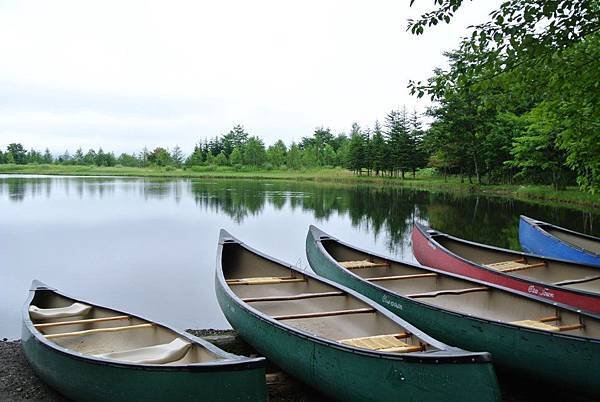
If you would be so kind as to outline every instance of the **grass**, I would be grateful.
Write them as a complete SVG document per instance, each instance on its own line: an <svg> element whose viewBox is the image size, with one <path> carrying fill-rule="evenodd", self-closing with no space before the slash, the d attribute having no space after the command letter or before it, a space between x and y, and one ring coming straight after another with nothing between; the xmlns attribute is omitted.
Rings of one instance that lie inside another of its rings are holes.
<svg viewBox="0 0 600 402"><path fill-rule="evenodd" d="M331 183L399 186L430 191L499 196L561 206L575 206L595 209L600 207L600 196L581 191L574 186L560 191L553 190L550 186L540 185L474 185L467 182L461 183L458 177L451 177L447 181L427 169L419 173L415 179L408 175L406 179L358 175L341 168L321 168L297 170L253 170L247 169L237 170L231 167L199 166L188 169L182 169L150 167L146 168L55 165L25 165L5 164L0 166L0 173L9 174L69 175L80 176L118 176L180 178L229 178L252 179L297 180Z"/></svg>

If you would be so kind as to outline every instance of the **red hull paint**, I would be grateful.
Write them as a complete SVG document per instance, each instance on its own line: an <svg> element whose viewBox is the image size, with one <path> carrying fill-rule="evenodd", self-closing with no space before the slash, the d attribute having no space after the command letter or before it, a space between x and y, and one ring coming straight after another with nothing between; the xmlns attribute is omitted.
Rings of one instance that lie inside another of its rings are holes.
<svg viewBox="0 0 600 402"><path fill-rule="evenodd" d="M412 232L412 241L413 253L418 261L423 265L462 275L537 296L555 302L564 304L596 314L600 313L600 305L598 297L579 294L574 292L553 288L549 288L521 279L505 275L485 268L476 264L471 264L449 253L444 249L430 241L416 226Z"/></svg>

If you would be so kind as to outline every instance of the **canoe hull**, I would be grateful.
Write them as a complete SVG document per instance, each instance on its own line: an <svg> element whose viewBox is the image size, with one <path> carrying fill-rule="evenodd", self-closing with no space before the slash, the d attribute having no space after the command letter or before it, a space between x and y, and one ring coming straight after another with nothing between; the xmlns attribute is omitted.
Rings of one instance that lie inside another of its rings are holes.
<svg viewBox="0 0 600 402"><path fill-rule="evenodd" d="M582 263L600 266L600 256L592 254L581 249L575 247L557 238L536 225L534 221L521 216L519 224L519 239L522 249L529 253Z"/></svg>
<svg viewBox="0 0 600 402"><path fill-rule="evenodd" d="M103 359L94 359L68 349L63 348L45 338L34 326L29 316L29 307L37 291L51 291L62 296L58 291L51 289L39 282L34 281L28 299L23 307L21 342L23 352L31 367L42 380L62 394L72 400L99 401L196 401L200 400L220 402L231 401L267 401L267 394L265 376L265 360L261 358L252 359L229 354L204 341L168 328L191 342L199 343L223 359L213 362L182 365L167 365L133 364ZM131 314L127 314L132 317L139 318Z"/></svg>
<svg viewBox="0 0 600 402"><path fill-rule="evenodd" d="M266 400L265 373L264 367L260 368L230 371L150 370L95 363L85 359L73 357L46 346L33 337L25 327L22 336L22 344L25 355L31 366L42 380L67 397L74 400L99 401L130 401L134 400L155 401L181 400L186 401L202 400L211 401L246 401Z"/></svg>
<svg viewBox="0 0 600 402"><path fill-rule="evenodd" d="M491 363L472 364L456 363L443 364L410 362L369 355L336 348L271 324L243 308L231 298L217 280L217 298L223 312L230 323L244 339L272 362L300 380L339 400L352 401L369 401L400 400L404 401L427 400L463 401L472 398L476 400L499 400L500 396L494 371Z"/></svg>
<svg viewBox="0 0 600 402"><path fill-rule="evenodd" d="M597 296L562 289L555 287L546 287L537 283L504 274L500 272L469 262L449 253L429 240L419 227L415 226L412 232L412 247L415 258L423 265L431 267L512 289L554 302L560 303L596 314L600 314L600 304ZM521 257L515 253L517 259Z"/></svg>
<svg viewBox="0 0 600 402"><path fill-rule="evenodd" d="M514 374L551 383L567 385L571 388L592 395L600 395L600 383L598 375L600 371L600 343L571 337L560 337L481 319L445 310L412 300L363 281L337 266L336 263L323 254L314 238L309 233L306 246L307 257L313 271L320 275L350 288L381 304L397 315L445 343L473 351L487 351L491 353L494 363ZM572 359L575 354L580 359Z"/></svg>

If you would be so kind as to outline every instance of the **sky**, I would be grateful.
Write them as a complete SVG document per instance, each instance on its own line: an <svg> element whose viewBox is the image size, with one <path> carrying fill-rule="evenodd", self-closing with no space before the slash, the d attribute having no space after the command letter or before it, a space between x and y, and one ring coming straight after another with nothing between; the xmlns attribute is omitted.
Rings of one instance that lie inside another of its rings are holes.
<svg viewBox="0 0 600 402"><path fill-rule="evenodd" d="M101 147L114 152L136 152L144 148L180 146L187 154L199 140L226 133L234 124L242 124L251 135L258 135L269 145L280 139L289 144L311 134L316 127L329 127L335 132L347 132L354 121L364 127L384 118L389 111L404 106L421 112L429 105L428 100L418 100L407 91L408 80L426 80L434 67L446 65L442 52L456 47L460 38L468 33L467 26L484 21L500 0L467 3L450 25L438 25L419 37L406 32L407 21L433 6L433 0L420 0L411 8L408 0L336 1L235 1L231 0L213 1L0 1L0 149L12 142L21 142L26 148L49 149L54 153Z"/></svg>

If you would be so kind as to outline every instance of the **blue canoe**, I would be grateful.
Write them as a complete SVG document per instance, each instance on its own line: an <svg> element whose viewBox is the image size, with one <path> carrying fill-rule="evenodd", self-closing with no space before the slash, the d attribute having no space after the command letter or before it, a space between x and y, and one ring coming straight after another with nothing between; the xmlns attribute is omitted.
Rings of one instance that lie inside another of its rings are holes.
<svg viewBox="0 0 600 402"><path fill-rule="evenodd" d="M519 241L524 251L535 254L582 263L600 266L600 238L580 233L537 220L521 215L519 227Z"/></svg>

